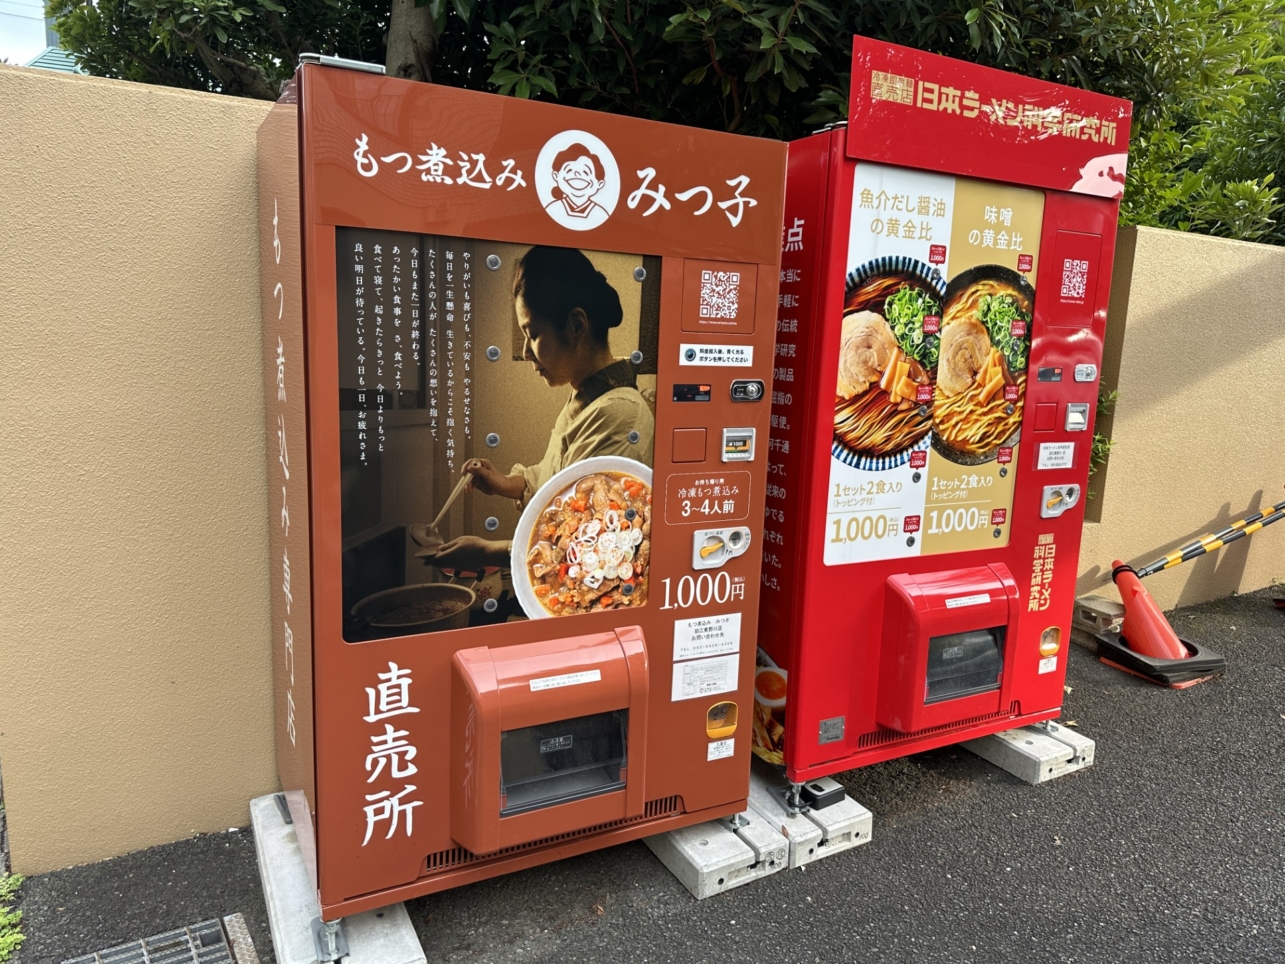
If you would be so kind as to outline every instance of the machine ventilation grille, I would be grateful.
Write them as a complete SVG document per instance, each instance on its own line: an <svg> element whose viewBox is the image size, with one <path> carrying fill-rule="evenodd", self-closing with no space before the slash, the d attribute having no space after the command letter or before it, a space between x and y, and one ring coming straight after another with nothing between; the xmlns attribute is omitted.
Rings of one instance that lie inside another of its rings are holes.
<svg viewBox="0 0 1285 964"><path fill-rule="evenodd" d="M858 749L864 749L902 740L956 730L961 730L993 720L1021 716L1020 701L1013 701L1008 710L966 719L917 731L911 735L894 730L884 729L862 735L858 742Z"/></svg>
<svg viewBox="0 0 1285 964"><path fill-rule="evenodd" d="M672 796L651 801L645 803L644 819L651 819L678 814L682 811L682 801L680 796Z"/></svg>
<svg viewBox="0 0 1285 964"><path fill-rule="evenodd" d="M591 835L624 826L683 813L682 798L676 795L646 802L643 816L615 821L503 849L492 854L480 856L458 847L428 855L424 872L429 875L440 873L463 866L471 865Z"/></svg>

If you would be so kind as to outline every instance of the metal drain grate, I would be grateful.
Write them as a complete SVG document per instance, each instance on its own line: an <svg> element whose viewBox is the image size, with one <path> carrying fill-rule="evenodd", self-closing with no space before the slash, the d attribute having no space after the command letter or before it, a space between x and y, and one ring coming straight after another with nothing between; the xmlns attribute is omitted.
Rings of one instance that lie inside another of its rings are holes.
<svg viewBox="0 0 1285 964"><path fill-rule="evenodd" d="M219 920L211 920L83 956L67 960L62 964L238 964Z"/></svg>

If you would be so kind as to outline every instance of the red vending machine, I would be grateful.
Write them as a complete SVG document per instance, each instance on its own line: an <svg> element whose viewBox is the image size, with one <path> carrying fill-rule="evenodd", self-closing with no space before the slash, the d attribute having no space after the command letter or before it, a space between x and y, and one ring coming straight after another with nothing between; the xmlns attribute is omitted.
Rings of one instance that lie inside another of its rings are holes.
<svg viewBox="0 0 1285 964"><path fill-rule="evenodd" d="M754 730L756 752L797 782L1059 715L1119 203L1122 194L1130 118L1130 103L893 45L855 38L849 123L791 143L777 327Z"/></svg>
<svg viewBox="0 0 1285 964"><path fill-rule="evenodd" d="M279 773L326 920L745 809L760 568L755 521L763 510L786 145L382 77L379 73L306 62L260 129L259 154Z"/></svg>

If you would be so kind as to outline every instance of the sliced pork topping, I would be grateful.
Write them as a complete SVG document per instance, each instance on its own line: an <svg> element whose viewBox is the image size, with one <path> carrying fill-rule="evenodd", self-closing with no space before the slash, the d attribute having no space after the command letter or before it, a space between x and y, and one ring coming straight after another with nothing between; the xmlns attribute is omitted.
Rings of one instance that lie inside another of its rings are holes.
<svg viewBox="0 0 1285 964"><path fill-rule="evenodd" d="M944 396L953 396L967 392L987 366L991 356L992 345L985 327L974 318L962 318L946 326L941 336L939 364L937 374L937 385Z"/></svg>
<svg viewBox="0 0 1285 964"><path fill-rule="evenodd" d="M836 394L839 399L852 398L864 392L873 383L880 381L898 347L894 335L882 315L871 311L849 312L843 319L840 347L839 370Z"/></svg>

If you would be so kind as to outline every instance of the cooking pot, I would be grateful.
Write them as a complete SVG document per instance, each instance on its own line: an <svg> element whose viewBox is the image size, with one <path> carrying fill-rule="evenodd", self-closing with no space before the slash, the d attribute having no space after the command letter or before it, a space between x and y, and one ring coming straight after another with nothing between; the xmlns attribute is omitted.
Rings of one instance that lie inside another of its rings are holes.
<svg viewBox="0 0 1285 964"><path fill-rule="evenodd" d="M473 590L465 586L445 583L429 583L404 586L378 592L364 598L353 606L352 615L374 629L391 631L398 635L440 631L468 627L470 609L477 597Z"/></svg>

